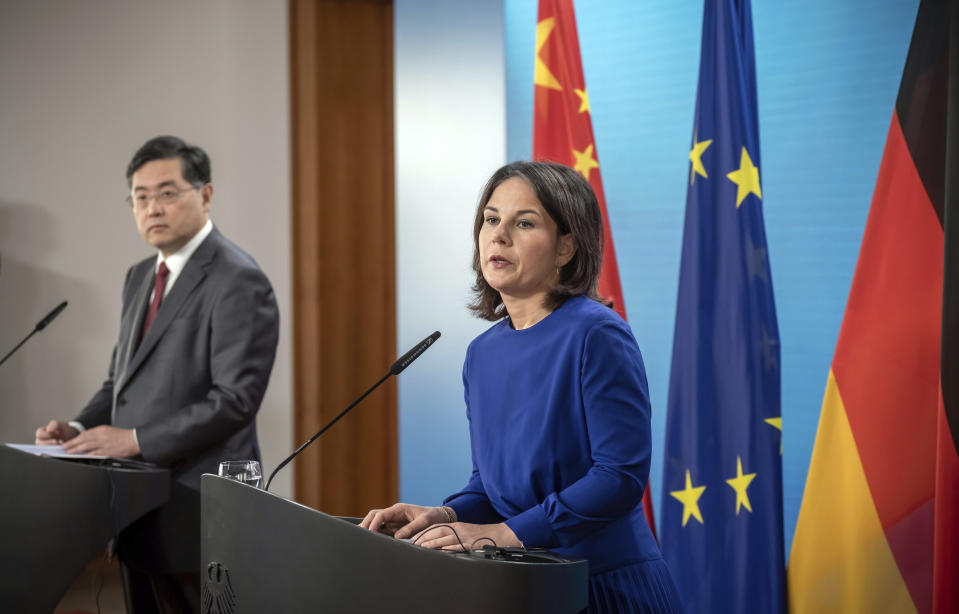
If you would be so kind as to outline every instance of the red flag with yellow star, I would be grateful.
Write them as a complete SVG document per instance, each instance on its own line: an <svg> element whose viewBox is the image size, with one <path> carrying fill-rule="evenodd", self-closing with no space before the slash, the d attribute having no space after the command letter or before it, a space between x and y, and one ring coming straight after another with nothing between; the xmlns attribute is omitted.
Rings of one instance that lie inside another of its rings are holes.
<svg viewBox="0 0 959 614"><path fill-rule="evenodd" d="M554 161L574 168L588 180L597 196L602 215L604 238L603 263L599 284L600 295L611 300L615 311L626 320L626 315L616 256L611 231L590 115L590 109L582 65L574 9L573 0L540 0L538 10L534 80L535 88L533 134L533 159ZM651 530L656 535L651 497L647 486L643 501L645 514Z"/></svg>

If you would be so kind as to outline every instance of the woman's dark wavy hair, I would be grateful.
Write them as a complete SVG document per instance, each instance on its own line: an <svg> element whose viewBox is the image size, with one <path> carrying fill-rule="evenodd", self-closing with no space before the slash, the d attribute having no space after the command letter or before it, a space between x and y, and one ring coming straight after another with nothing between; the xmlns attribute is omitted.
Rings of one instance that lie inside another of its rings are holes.
<svg viewBox="0 0 959 614"><path fill-rule="evenodd" d="M596 195L586 179L570 167L552 162L517 161L502 167L491 176L484 188L478 204L474 221L472 266L476 276L472 289L473 299L468 308L478 317L492 321L499 320L507 315L500 293L491 287L483 277L478 246L479 234L485 219L484 210L496 188L505 181L514 177L522 178L533 190L543 207L556 224L558 235L571 234L576 247L573 257L560 271L559 280L547 296L547 307L553 311L570 297L582 295L609 304L598 295L598 283L602 265L603 245L602 219Z"/></svg>

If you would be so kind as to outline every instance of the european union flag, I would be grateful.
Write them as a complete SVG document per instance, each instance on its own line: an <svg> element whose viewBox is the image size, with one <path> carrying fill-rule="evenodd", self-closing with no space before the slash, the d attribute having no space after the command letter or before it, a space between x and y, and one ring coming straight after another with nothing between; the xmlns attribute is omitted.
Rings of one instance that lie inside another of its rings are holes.
<svg viewBox="0 0 959 614"><path fill-rule="evenodd" d="M669 395L660 534L664 553L689 613L784 613L785 599L781 458L780 373L778 330L763 221L757 98L750 0L705 0L700 70L694 126Z"/></svg>

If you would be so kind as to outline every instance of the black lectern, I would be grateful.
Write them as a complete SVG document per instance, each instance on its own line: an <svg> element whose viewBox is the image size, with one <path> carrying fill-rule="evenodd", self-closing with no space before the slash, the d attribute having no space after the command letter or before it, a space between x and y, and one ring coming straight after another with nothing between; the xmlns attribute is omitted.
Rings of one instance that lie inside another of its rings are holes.
<svg viewBox="0 0 959 614"><path fill-rule="evenodd" d="M248 485L211 475L202 476L202 610L203 614L304 613L328 612L340 614L384 612L397 613L576 614L587 608L587 561L565 559L549 553L530 553L507 560L494 560L475 555L433 551L360 528L349 520L330 516Z"/></svg>
<svg viewBox="0 0 959 614"><path fill-rule="evenodd" d="M132 469L111 467L106 460L97 465L34 455L0 444L0 484L7 494L0 508L0 529L3 533L0 562L0 604L5 612L50 614L76 577L109 539L142 515L164 503L170 495L169 471L161 469Z"/></svg>

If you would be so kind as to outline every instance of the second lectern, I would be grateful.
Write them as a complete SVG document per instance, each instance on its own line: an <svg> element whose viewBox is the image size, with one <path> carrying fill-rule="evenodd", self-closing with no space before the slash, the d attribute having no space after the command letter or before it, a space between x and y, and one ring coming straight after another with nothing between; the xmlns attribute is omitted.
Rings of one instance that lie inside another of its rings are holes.
<svg viewBox="0 0 959 614"><path fill-rule="evenodd" d="M137 469L116 460L84 462L38 456L0 444L0 482L6 494L0 508L0 530L3 534L0 551L0 611L21 614L46 614L53 611L63 594L90 559L113 537L137 519L166 502L171 494L169 470L156 468Z"/></svg>
<svg viewBox="0 0 959 614"><path fill-rule="evenodd" d="M211 475L202 476L202 611L206 614L328 612L340 614L383 612L398 613L576 614L587 609L587 561L566 559L549 553L491 551L459 554L429 550L362 529L348 519L334 517L247 485Z"/></svg>

